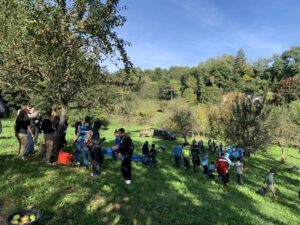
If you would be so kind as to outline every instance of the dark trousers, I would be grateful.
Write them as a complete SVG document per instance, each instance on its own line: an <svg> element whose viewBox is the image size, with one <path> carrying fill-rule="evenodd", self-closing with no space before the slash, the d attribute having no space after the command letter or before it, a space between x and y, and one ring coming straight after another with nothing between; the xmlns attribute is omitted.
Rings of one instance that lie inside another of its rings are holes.
<svg viewBox="0 0 300 225"><path fill-rule="evenodd" d="M204 175L207 175L208 173L208 166L206 165L204 166L203 167L203 171Z"/></svg>
<svg viewBox="0 0 300 225"><path fill-rule="evenodd" d="M96 147L93 147L90 153L92 166L92 173L96 174L94 175L99 175L101 172L101 167L100 167L103 160L103 155L101 151L101 148L100 147L94 148Z"/></svg>
<svg viewBox="0 0 300 225"><path fill-rule="evenodd" d="M243 174L237 174L237 183L240 185L244 184L243 183Z"/></svg>
<svg viewBox="0 0 300 225"><path fill-rule="evenodd" d="M179 156L175 156L175 166L179 168L180 166L180 157Z"/></svg>
<svg viewBox="0 0 300 225"><path fill-rule="evenodd" d="M32 136L30 132L28 130L27 132L27 139L26 152L26 156L30 155L34 155L35 154L34 147L34 141Z"/></svg>
<svg viewBox="0 0 300 225"><path fill-rule="evenodd" d="M190 167L190 165L189 158L187 157L185 157L183 158L184 162L184 166L188 171Z"/></svg>
<svg viewBox="0 0 300 225"><path fill-rule="evenodd" d="M219 174L219 177L221 177L221 180L225 186L227 183L227 174L229 173L225 173L223 174Z"/></svg>
<svg viewBox="0 0 300 225"><path fill-rule="evenodd" d="M131 155L127 156L126 155L122 162L121 167L121 171L124 179L127 180L131 180Z"/></svg>
<svg viewBox="0 0 300 225"><path fill-rule="evenodd" d="M229 172L227 172L226 175L226 184L230 183L229 182Z"/></svg>
<svg viewBox="0 0 300 225"><path fill-rule="evenodd" d="M20 155L21 143L20 139L17 132L16 134L15 132L15 135L17 139L19 144L18 151L18 155Z"/></svg>
<svg viewBox="0 0 300 225"><path fill-rule="evenodd" d="M117 160L117 155L118 153L117 152L113 150L112 153L112 158L113 160Z"/></svg>
<svg viewBox="0 0 300 225"><path fill-rule="evenodd" d="M151 158L150 166L156 168L157 163L156 158Z"/></svg>
<svg viewBox="0 0 300 225"><path fill-rule="evenodd" d="M193 164L194 172L196 173L198 170L198 168L200 161L199 159L193 159Z"/></svg>

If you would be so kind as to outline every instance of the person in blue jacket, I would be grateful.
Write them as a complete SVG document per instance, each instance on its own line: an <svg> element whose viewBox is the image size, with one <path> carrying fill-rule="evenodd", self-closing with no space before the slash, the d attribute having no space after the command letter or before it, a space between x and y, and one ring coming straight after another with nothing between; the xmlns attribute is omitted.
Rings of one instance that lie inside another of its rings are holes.
<svg viewBox="0 0 300 225"><path fill-rule="evenodd" d="M202 157L201 162L203 169L203 174L206 175L208 174L208 155L206 154Z"/></svg>
<svg viewBox="0 0 300 225"><path fill-rule="evenodd" d="M175 166L179 168L180 166L180 161L182 153L182 151L183 147L180 145L176 145L173 150L173 154L175 158Z"/></svg>

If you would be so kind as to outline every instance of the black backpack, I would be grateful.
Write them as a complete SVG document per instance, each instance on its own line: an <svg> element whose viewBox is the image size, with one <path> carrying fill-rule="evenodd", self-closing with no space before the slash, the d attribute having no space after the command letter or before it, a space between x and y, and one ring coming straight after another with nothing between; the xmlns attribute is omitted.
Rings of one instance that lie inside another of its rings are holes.
<svg viewBox="0 0 300 225"><path fill-rule="evenodd" d="M98 147L100 147L101 143L100 135L98 131L97 130L93 130L92 140L93 146Z"/></svg>

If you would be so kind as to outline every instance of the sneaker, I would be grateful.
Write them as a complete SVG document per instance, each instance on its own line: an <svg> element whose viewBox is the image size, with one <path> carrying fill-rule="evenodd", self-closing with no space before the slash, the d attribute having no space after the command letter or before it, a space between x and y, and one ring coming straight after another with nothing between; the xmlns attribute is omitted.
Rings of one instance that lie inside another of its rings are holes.
<svg viewBox="0 0 300 225"><path fill-rule="evenodd" d="M80 162L77 162L75 165L78 167L80 167Z"/></svg>
<svg viewBox="0 0 300 225"><path fill-rule="evenodd" d="M127 180L124 182L128 185L132 184L131 183L131 180Z"/></svg>
<svg viewBox="0 0 300 225"><path fill-rule="evenodd" d="M94 177L96 175L93 173L91 173L91 176Z"/></svg>

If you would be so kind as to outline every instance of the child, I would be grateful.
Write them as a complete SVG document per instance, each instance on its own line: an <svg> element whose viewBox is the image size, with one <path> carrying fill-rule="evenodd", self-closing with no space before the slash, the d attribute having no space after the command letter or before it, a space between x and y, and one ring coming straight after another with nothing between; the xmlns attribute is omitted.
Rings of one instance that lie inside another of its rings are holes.
<svg viewBox="0 0 300 225"><path fill-rule="evenodd" d="M215 175L213 174L215 170L215 164L212 160L208 167L208 174L209 178L214 179Z"/></svg>
<svg viewBox="0 0 300 225"><path fill-rule="evenodd" d="M142 148L143 158L144 162L147 163L149 162L149 145L148 141L146 141L143 146Z"/></svg>
<svg viewBox="0 0 300 225"><path fill-rule="evenodd" d="M273 200L277 200L277 196L276 195L274 186L275 184L274 178L275 170L273 167L267 175L264 182L266 184L266 188L267 192L271 192L272 194Z"/></svg>
<svg viewBox="0 0 300 225"><path fill-rule="evenodd" d="M205 175L207 175L208 169L208 155L207 154L202 158L201 162L203 169L204 176Z"/></svg>
<svg viewBox="0 0 300 225"><path fill-rule="evenodd" d="M152 147L150 151L150 160L151 158L150 166L156 168L157 163L156 160L156 153L157 153L155 148L155 144L152 144Z"/></svg>
<svg viewBox="0 0 300 225"><path fill-rule="evenodd" d="M235 164L237 172L237 181L238 185L243 185L243 163L241 162L241 158L239 157L238 156L237 161Z"/></svg>
<svg viewBox="0 0 300 225"><path fill-rule="evenodd" d="M193 146L191 153L192 153L192 159L194 171L196 173L198 169L199 163L200 165L200 161L199 157L200 153L197 147L198 146Z"/></svg>
<svg viewBox="0 0 300 225"><path fill-rule="evenodd" d="M189 170L190 164L189 165L190 157L190 150L186 144L185 144L182 151L182 154L184 162L184 168L188 170Z"/></svg>

